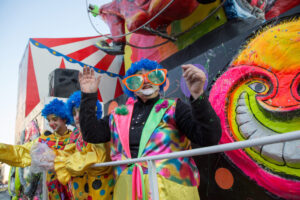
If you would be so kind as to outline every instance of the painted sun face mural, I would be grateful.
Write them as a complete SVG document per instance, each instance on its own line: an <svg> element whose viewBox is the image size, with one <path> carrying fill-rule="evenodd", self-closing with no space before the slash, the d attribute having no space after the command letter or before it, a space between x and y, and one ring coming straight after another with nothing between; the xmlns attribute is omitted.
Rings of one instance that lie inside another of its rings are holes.
<svg viewBox="0 0 300 200"><path fill-rule="evenodd" d="M254 36L244 47L231 63L230 67L216 81L210 93L210 101L221 120L222 127L223 131L220 143L226 143L246 140L300 130L300 17L294 18L282 21L276 25L267 25ZM235 165L251 179L256 181L258 185L277 196L289 199L300 199L300 140L299 140L266 145L226 152L226 154Z"/></svg>

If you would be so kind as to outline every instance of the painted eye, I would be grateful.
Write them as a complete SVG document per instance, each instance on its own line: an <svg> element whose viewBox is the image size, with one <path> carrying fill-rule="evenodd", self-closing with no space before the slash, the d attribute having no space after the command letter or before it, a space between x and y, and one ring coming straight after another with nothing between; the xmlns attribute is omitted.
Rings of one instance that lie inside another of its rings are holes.
<svg viewBox="0 0 300 200"><path fill-rule="evenodd" d="M251 83L249 86L251 89L258 93L261 93L266 91L266 87L263 83L257 82L253 82L255 83Z"/></svg>

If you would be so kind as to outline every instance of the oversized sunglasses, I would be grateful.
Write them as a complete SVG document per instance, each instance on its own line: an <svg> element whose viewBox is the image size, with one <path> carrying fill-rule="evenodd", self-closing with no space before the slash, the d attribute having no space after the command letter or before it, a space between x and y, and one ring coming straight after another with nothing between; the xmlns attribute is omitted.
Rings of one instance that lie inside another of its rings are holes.
<svg viewBox="0 0 300 200"><path fill-rule="evenodd" d="M143 74L138 74L132 75L127 77L122 80L123 83L128 89L129 90L134 92L139 90L143 87L144 81L144 76L147 80L147 81L154 85L163 85L166 80L167 70L165 69L155 69Z"/></svg>

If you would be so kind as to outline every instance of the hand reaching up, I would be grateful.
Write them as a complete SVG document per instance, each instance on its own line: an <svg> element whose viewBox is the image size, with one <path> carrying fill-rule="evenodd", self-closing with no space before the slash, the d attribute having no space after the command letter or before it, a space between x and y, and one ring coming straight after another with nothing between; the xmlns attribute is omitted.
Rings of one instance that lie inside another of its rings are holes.
<svg viewBox="0 0 300 200"><path fill-rule="evenodd" d="M193 98L196 99L200 97L203 94L204 90L204 86L206 78L206 76L204 72L202 70L191 64L187 64L181 66L183 70L183 76Z"/></svg>
<svg viewBox="0 0 300 200"><path fill-rule="evenodd" d="M83 68L83 72L79 72L79 80L81 91L85 93L93 93L97 92L98 86L100 82L101 76L100 76L96 78L95 75L94 69L86 66Z"/></svg>

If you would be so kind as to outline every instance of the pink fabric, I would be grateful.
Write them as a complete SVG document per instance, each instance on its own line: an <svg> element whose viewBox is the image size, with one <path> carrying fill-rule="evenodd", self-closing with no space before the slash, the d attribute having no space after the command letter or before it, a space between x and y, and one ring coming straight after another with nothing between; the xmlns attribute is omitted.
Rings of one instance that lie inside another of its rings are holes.
<svg viewBox="0 0 300 200"><path fill-rule="evenodd" d="M138 199L142 199L143 198L142 183L141 176L142 176L140 171L137 166L135 166L137 174L136 176L137 186L137 195Z"/></svg>
<svg viewBox="0 0 300 200"><path fill-rule="evenodd" d="M126 103L128 111L127 115L114 114L114 117L118 131L120 140L124 150L128 157L129 158L131 158L131 156L129 144L129 134L130 124L132 116L135 101L131 98L129 98ZM139 164L137 164L133 167L132 176L132 200L136 200L136 192L137 194L137 198L139 199L143 199L142 180L141 173L137 165Z"/></svg>
<svg viewBox="0 0 300 200"><path fill-rule="evenodd" d="M243 66L234 67L230 69L226 72L217 80L212 89L209 98L209 100L220 119L223 131L220 143L229 143L234 142L227 124L227 114L225 110L226 104L226 100L230 92L234 85L238 84L240 80L245 80L246 77L252 77L260 74L271 79L273 84L277 85L277 83L272 80L274 75L267 71L261 68L243 65ZM290 199L300 199L300 182L298 181L285 179L278 176L270 173L266 171L250 158L242 149L226 152L225 152L235 165L239 168L248 176L252 179L256 181L258 185L259 185L271 192L283 198Z"/></svg>
<svg viewBox="0 0 300 200"><path fill-rule="evenodd" d="M126 103L126 105L134 104L136 101L131 97L129 97Z"/></svg>
<svg viewBox="0 0 300 200"><path fill-rule="evenodd" d="M114 113L114 119L116 122L116 126L118 130L120 140L126 154L127 154L128 158L131 158L131 156L129 144L129 133L130 123L131 121L134 104L129 104L128 106L127 104L128 114L126 115L122 115Z"/></svg>
<svg viewBox="0 0 300 200"><path fill-rule="evenodd" d="M142 180L142 176L141 172L139 168L141 166L137 166L139 165L138 163L133 167L132 176L132 200L136 200L136 195L137 193L137 198L138 200L143 199L143 195Z"/></svg>
<svg viewBox="0 0 300 200"><path fill-rule="evenodd" d="M132 174L132 200L136 200L136 196L137 184L137 180L136 178L137 174L136 170L137 172L137 168L138 167L134 166Z"/></svg>

